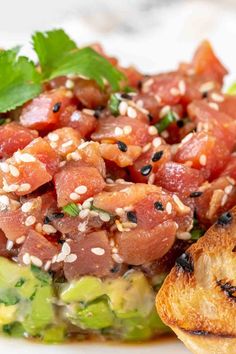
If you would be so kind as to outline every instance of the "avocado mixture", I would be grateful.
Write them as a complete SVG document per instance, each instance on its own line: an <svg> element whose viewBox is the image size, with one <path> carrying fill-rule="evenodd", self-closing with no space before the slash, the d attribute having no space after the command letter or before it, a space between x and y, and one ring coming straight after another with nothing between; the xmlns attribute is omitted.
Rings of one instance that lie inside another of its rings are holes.
<svg viewBox="0 0 236 354"><path fill-rule="evenodd" d="M102 280L93 276L83 276L78 280L64 283L54 282L49 274L34 266L28 267L18 265L0 256L0 324L1 330L5 335L17 337L33 337L42 339L45 343L57 343L65 341L72 336L82 340L100 335L104 336L109 339L128 341L146 340L154 336L170 331L161 321L154 308L154 299L155 293L153 288L142 272L133 270L127 272L120 278Z"/></svg>

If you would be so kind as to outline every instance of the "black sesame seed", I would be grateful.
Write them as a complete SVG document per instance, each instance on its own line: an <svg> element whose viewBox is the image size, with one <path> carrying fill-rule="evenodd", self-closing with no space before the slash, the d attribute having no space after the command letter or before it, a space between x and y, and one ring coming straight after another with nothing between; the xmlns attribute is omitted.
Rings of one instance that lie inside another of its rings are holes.
<svg viewBox="0 0 236 354"><path fill-rule="evenodd" d="M137 217L136 212L132 211L128 211L130 212L127 212L127 218L130 222L138 224L137 223Z"/></svg>
<svg viewBox="0 0 236 354"><path fill-rule="evenodd" d="M152 169L152 165L148 164L150 165L146 165L142 167L140 171L143 176L148 176L150 173Z"/></svg>
<svg viewBox="0 0 236 354"><path fill-rule="evenodd" d="M195 198L200 197L203 193L204 192L196 191L194 192L193 192L188 196L191 198Z"/></svg>
<svg viewBox="0 0 236 354"><path fill-rule="evenodd" d="M184 125L184 121L182 120L178 120L176 123L179 128L182 128Z"/></svg>
<svg viewBox="0 0 236 354"><path fill-rule="evenodd" d="M104 109L104 106L98 106L94 111L94 117L98 119L99 118L101 114Z"/></svg>
<svg viewBox="0 0 236 354"><path fill-rule="evenodd" d="M164 211L164 208L162 203L158 201L154 203L154 206L156 210L160 211Z"/></svg>
<svg viewBox="0 0 236 354"><path fill-rule="evenodd" d="M125 152L127 152L128 147L127 146L124 142L120 141L117 141L117 145L120 151Z"/></svg>
<svg viewBox="0 0 236 354"><path fill-rule="evenodd" d="M48 224L54 220L63 218L64 217L64 213L53 213L49 215L44 218L44 223L47 224Z"/></svg>
<svg viewBox="0 0 236 354"><path fill-rule="evenodd" d="M48 224L52 221L51 220L47 215L44 219L44 224Z"/></svg>
<svg viewBox="0 0 236 354"><path fill-rule="evenodd" d="M149 120L150 123L152 123L154 119L152 115L149 113L148 112L147 116Z"/></svg>
<svg viewBox="0 0 236 354"><path fill-rule="evenodd" d="M109 270L111 271L109 272L114 273L120 272L119 271L121 267L121 265L120 264L115 264L117 265L113 265L115 266Z"/></svg>
<svg viewBox="0 0 236 354"><path fill-rule="evenodd" d="M53 113L55 113L59 112L61 106L61 102L57 102L53 107Z"/></svg>
<svg viewBox="0 0 236 354"><path fill-rule="evenodd" d="M129 100L132 100L132 96L127 93L122 93L121 96L121 98Z"/></svg>
<svg viewBox="0 0 236 354"><path fill-rule="evenodd" d="M208 92L207 91L202 93L202 98L207 98L208 96Z"/></svg>
<svg viewBox="0 0 236 354"><path fill-rule="evenodd" d="M180 257L177 258L176 263L177 267L181 269L185 272L192 273L194 270L193 261L191 255L187 253L183 253Z"/></svg>
<svg viewBox="0 0 236 354"><path fill-rule="evenodd" d="M229 222L230 224L233 218L232 214L230 212L226 212L224 213L219 217L217 221L217 225L221 226L225 226L229 224Z"/></svg>
<svg viewBox="0 0 236 354"><path fill-rule="evenodd" d="M157 151L159 152L155 152L152 158L152 161L155 162L159 161L162 157L164 152L162 151Z"/></svg>

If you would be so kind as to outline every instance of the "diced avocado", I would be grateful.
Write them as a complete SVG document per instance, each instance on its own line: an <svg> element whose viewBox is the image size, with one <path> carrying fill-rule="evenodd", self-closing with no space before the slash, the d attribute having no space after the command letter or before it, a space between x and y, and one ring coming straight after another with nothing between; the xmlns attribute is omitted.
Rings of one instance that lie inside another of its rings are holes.
<svg viewBox="0 0 236 354"><path fill-rule="evenodd" d="M92 303L87 306L82 310L77 311L77 317L80 324L82 328L87 329L102 329L113 325L114 317L114 316L107 303L104 299L100 301L96 301Z"/></svg>
<svg viewBox="0 0 236 354"><path fill-rule="evenodd" d="M3 325L8 324L14 321L15 321L16 317L17 305L8 306L3 304L0 304L0 325Z"/></svg>
<svg viewBox="0 0 236 354"><path fill-rule="evenodd" d="M27 332L33 335L38 335L42 329L44 329L47 325L52 323L54 319L54 315L53 306L51 300L53 295L51 286L44 286L38 288L32 300L30 310L26 318L23 322L24 327Z"/></svg>
<svg viewBox="0 0 236 354"><path fill-rule="evenodd" d="M76 302L82 302L86 303L91 301L103 295L104 291L102 281L98 278L90 276L85 276L80 279L76 281L73 281L67 285L63 286L62 291L60 295L61 300L67 303Z"/></svg>
<svg viewBox="0 0 236 354"><path fill-rule="evenodd" d="M133 271L128 271L123 278L113 279L105 281L105 290L110 300L110 304L111 308L115 313L117 317L122 318L127 318L140 316L145 318L151 311L153 306L154 300L154 293L152 288L143 274L144 273Z"/></svg>
<svg viewBox="0 0 236 354"><path fill-rule="evenodd" d="M4 325L2 329L5 334L13 337L20 338L18 337L23 337L25 333L25 331L21 323L17 322L12 322L14 323L6 324Z"/></svg>
<svg viewBox="0 0 236 354"><path fill-rule="evenodd" d="M54 343L60 343L64 341L65 337L65 326L61 326L54 326L45 330L42 335L43 339L44 342L47 343L53 344Z"/></svg>

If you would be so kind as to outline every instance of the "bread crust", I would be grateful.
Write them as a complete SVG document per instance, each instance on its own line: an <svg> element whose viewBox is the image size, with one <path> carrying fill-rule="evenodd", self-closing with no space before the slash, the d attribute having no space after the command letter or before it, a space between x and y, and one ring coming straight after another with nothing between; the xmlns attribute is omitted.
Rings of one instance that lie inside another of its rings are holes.
<svg viewBox="0 0 236 354"><path fill-rule="evenodd" d="M157 296L156 301L157 310L164 323L171 327L178 336L191 351L198 354L207 353L233 354L236 353L236 207L219 218L217 223L211 227L201 239L190 247L176 262L176 264L167 277Z"/></svg>

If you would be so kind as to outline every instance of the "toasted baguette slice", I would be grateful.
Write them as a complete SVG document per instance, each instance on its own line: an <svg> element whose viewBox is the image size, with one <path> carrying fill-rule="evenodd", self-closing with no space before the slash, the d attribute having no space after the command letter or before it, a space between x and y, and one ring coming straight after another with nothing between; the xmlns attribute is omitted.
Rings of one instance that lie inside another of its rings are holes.
<svg viewBox="0 0 236 354"><path fill-rule="evenodd" d="M176 264L166 279L157 296L156 303L158 312L164 322L173 329L176 334L193 353L200 354L223 354L225 353L232 354L236 353L236 206L232 211L223 214L218 220L216 224L212 226L200 240L189 248L182 256L177 259Z"/></svg>

